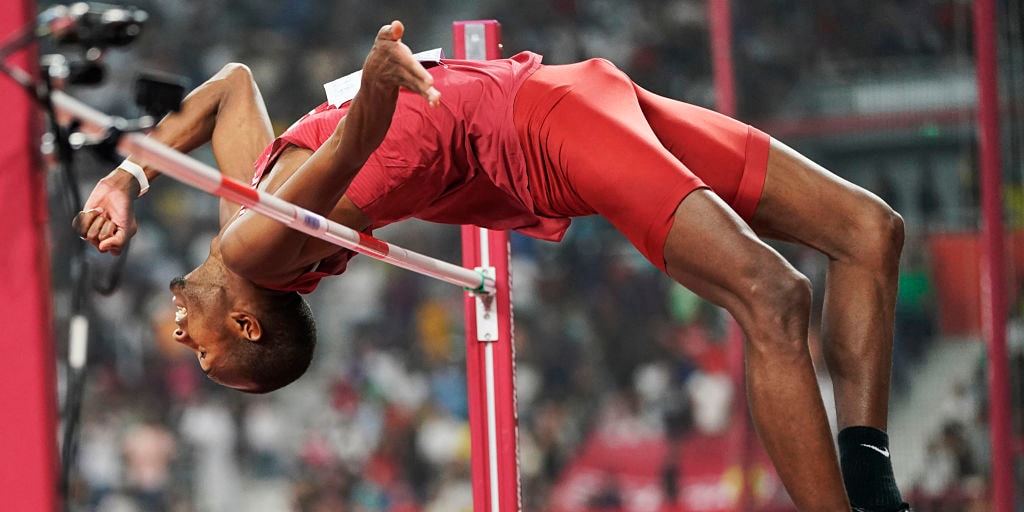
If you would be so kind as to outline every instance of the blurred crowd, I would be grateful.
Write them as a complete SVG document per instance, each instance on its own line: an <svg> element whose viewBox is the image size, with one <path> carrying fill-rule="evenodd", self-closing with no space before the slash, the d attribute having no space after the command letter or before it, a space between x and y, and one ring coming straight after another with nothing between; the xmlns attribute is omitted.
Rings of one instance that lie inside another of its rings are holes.
<svg viewBox="0 0 1024 512"><path fill-rule="evenodd" d="M214 200L162 179L138 206L139 225L115 294L90 297L91 329L90 363L71 498L74 510L208 512L241 510L458 512L472 510L461 293L446 285L360 257L342 278L325 281L309 299L319 321L320 341L312 370L297 383L267 396L250 396L219 389L198 372L192 351L175 345L168 282L199 264L217 227ZM684 431L716 436L734 419L734 405L743 399L728 348L736 333L724 313L663 277L602 219L577 219L564 242L553 244L512 236L520 455L525 510L548 510L552 490L590 432L625 425L665 437ZM150 25L131 49L107 51L108 80L100 87L75 91L78 96L114 115L139 115L130 103L132 78L140 68L182 74L195 86L230 60L244 62L252 68L278 132L323 99L323 83L358 68L378 26L392 19L404 20L411 48L450 47L451 20L494 18L502 23L506 55L525 48L542 53L549 64L597 56L608 58L653 91L707 106L714 104L705 0L560 0L482 1L469 8L462 2L262 0L144 1L133 3L151 13ZM900 2L761 0L734 6L735 58L743 116L768 119L786 114L786 97L800 80L882 75L894 60L938 67L969 52L966 0L916 0ZM949 417L929 448L936 470L923 481L904 484L906 491L934 501L919 510L940 510L948 493L972 494L985 487L983 393L974 380L950 395ZM938 333L925 244L908 244L901 281L894 377L895 397L910 392L913 371ZM451 262L460 260L458 229L412 221L377 233L389 241ZM54 201L52 242L58 334L72 309L70 260L80 242L64 229L70 216ZM815 253L780 244L779 249L814 282L818 317L827 261ZM111 165L85 157L79 159L84 194ZM588 502L592 510L616 510L622 499L597 494ZM96 274L114 273L111 258L90 256ZM212 157L202 149L195 155L212 163Z"/></svg>
<svg viewBox="0 0 1024 512"><path fill-rule="evenodd" d="M450 23L456 19L498 19L502 25L505 54L528 50L544 54L546 63L561 64L592 57L607 58L629 73L639 84L655 92L706 106L714 106L707 0L525 0L513 3L486 0L469 7L452 0L424 3L395 0L371 3L348 0L327 3L305 0L284 3L265 0L168 1L142 0L130 3L150 12L149 30L133 46L130 54L109 56L129 61L99 95L122 99L111 90L127 91L137 65L184 75L196 85L230 61L241 61L252 67L266 97L272 118L286 125L323 100L322 84L359 67L378 27L394 18L407 23L406 41L414 50L442 47L450 51ZM934 70L971 58L970 0L917 0L902 2L839 0L809 4L795 0L765 0L732 5L733 55L741 113L750 120L788 114L801 81L844 81L914 68Z"/></svg>

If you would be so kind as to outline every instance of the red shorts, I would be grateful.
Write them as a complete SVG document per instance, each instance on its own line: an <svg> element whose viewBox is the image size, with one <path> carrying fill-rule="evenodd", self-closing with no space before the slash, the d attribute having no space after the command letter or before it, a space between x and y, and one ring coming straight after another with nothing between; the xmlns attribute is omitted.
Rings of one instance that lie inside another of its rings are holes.
<svg viewBox="0 0 1024 512"><path fill-rule="evenodd" d="M708 187L749 222L761 196L767 167L769 138L764 132L709 110L659 96L640 88L607 60L594 59L575 64L542 67L526 81L515 98L514 120L525 156L535 210L540 215L559 217L599 214L605 217L658 268L665 271L664 246L679 202L695 189Z"/></svg>

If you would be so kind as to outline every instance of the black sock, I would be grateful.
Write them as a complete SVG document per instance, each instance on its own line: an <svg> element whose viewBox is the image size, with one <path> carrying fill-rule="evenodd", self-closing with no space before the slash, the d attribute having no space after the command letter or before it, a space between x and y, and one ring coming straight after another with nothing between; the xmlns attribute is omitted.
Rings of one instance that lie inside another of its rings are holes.
<svg viewBox="0 0 1024 512"><path fill-rule="evenodd" d="M902 498L894 478L891 460L889 455L888 436L884 431L865 426L846 427L838 434L838 443L843 480L852 506L882 511L895 510L902 504Z"/></svg>

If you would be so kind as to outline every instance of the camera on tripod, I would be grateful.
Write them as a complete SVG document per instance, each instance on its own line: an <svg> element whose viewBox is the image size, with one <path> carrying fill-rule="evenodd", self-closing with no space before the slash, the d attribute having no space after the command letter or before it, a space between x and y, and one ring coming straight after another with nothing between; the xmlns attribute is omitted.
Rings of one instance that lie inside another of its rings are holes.
<svg viewBox="0 0 1024 512"><path fill-rule="evenodd" d="M103 81L106 69L101 60L107 48L127 46L139 37L148 18L146 11L132 7L90 2L78 2L70 5L56 5L41 12L37 19L35 37L49 41L58 48L70 48L76 50L73 56L49 55L43 58L44 67L52 78L59 78L72 85L96 85Z"/></svg>
<svg viewBox="0 0 1024 512"><path fill-rule="evenodd" d="M48 8L39 14L37 36L48 37L58 46L76 46L86 49L105 49L109 47L125 46L131 43L140 35L148 17L148 12L132 7L90 2L79 2L69 5L59 5Z"/></svg>
<svg viewBox="0 0 1024 512"><path fill-rule="evenodd" d="M105 67L102 61L103 54L107 48L126 46L134 42L141 34L149 16L147 12L135 7L93 2L78 2L68 5L56 5L41 12L38 17L34 36L49 41L58 48L69 48L79 51L78 55L70 57L59 54L47 55L42 58L43 67L50 78L58 78L71 85L98 85L105 79ZM178 110L185 91L184 79L175 76L153 73L141 73L135 83L136 103L150 116L158 118L169 112Z"/></svg>

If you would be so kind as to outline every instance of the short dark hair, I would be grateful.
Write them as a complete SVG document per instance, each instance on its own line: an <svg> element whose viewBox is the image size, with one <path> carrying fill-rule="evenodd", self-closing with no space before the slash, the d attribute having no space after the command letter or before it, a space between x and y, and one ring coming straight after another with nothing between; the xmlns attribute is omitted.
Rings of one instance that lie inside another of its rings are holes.
<svg viewBox="0 0 1024 512"><path fill-rule="evenodd" d="M263 331L260 339L255 342L240 338L231 350L231 364L237 371L255 385L241 390L251 393L267 393L288 385L303 375L309 368L315 348L317 335L314 317L306 301L297 293L267 295L261 308L257 313Z"/></svg>

